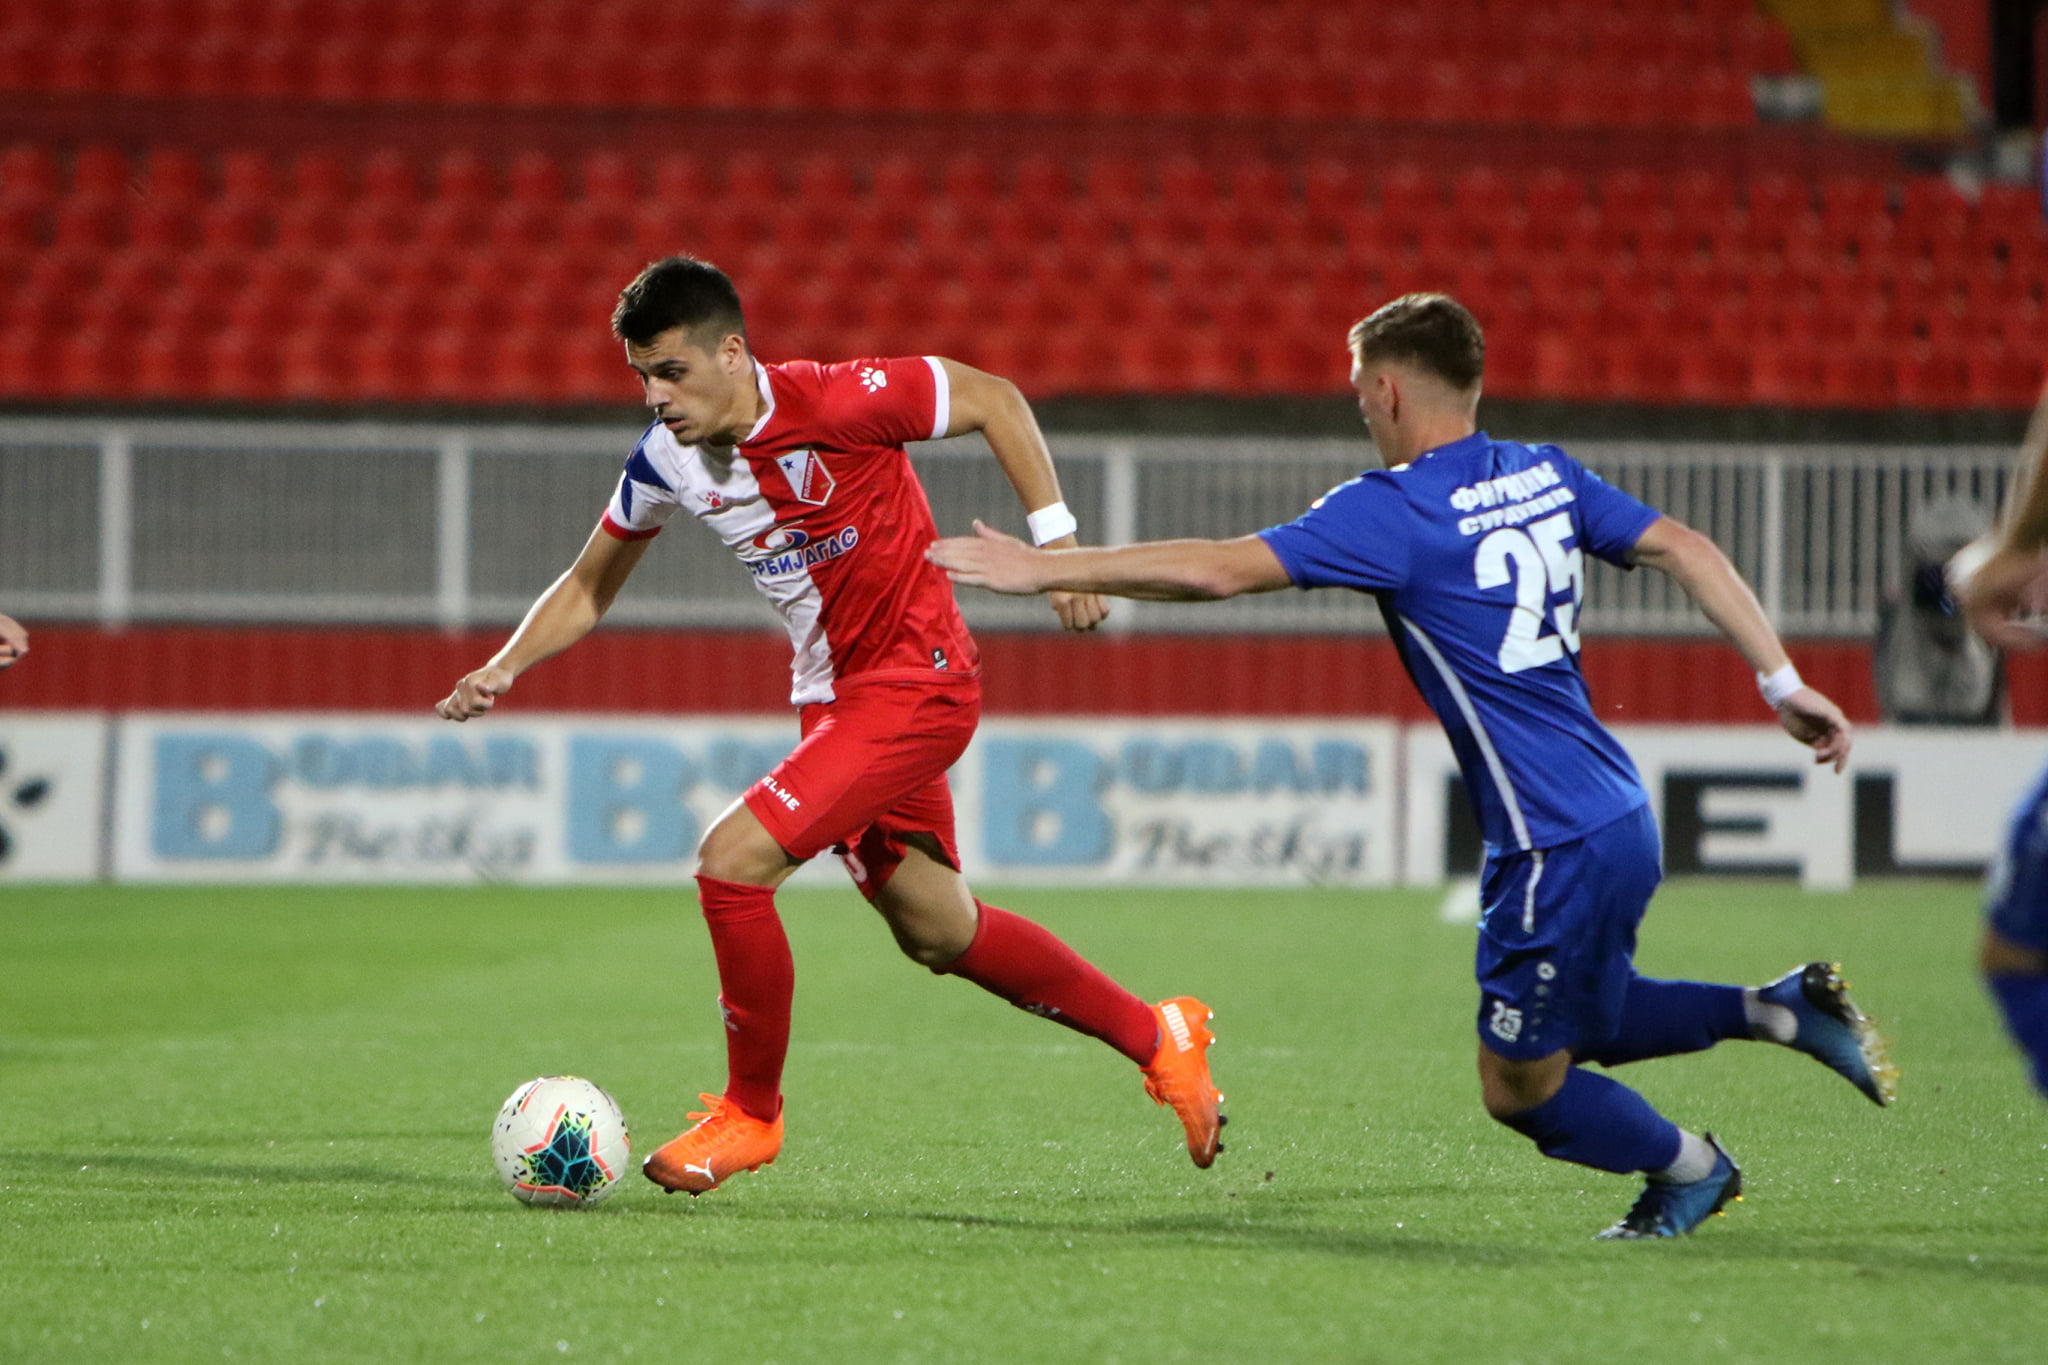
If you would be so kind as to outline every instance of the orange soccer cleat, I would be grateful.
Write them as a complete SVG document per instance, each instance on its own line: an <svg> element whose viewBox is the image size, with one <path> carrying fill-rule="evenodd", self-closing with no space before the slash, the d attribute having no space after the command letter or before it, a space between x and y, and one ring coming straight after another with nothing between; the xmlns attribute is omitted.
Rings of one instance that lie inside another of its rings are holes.
<svg viewBox="0 0 2048 1365"><path fill-rule="evenodd" d="M1224 1097L1213 1085L1205 1054L1215 1038L1206 1026L1213 1014L1205 1004L1190 997L1176 997L1151 1008L1159 1027L1160 1043L1151 1063L1144 1067L1146 1091L1157 1103L1171 1105L1183 1122L1190 1156L1197 1168L1209 1168L1223 1148L1219 1131L1226 1120L1218 1111Z"/></svg>
<svg viewBox="0 0 2048 1365"><path fill-rule="evenodd" d="M695 1196L710 1191L739 1170L753 1171L776 1160L782 1144L784 1127L780 1112L772 1123L752 1117L724 1096L700 1094L709 1111L689 1113L689 1118L701 1121L651 1154L643 1164L643 1175L670 1192L683 1191Z"/></svg>

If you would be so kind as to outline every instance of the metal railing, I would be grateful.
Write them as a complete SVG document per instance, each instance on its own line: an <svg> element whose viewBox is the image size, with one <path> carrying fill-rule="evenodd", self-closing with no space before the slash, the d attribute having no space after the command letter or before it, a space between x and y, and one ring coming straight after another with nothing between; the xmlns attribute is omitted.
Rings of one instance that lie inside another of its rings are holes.
<svg viewBox="0 0 2048 1365"><path fill-rule="evenodd" d="M190 620L490 624L512 623L572 558L593 527L637 432L631 427L454 427L361 423L0 418L0 607L23 616L110 622ZM2004 448L1701 445L1583 441L1567 448L1609 480L1708 533L1728 551L1786 634L1862 636L1907 572L1906 533L1916 508L1933 497L1968 496L1991 508L2003 494L2011 455ZM1365 440L1055 436L1052 443L1066 494L1088 542L1242 534L1294 517L1321 493L1374 461ZM619 623L680 626L770 625L769 611L715 537L681 526L665 533L613 610ZM1121 604L1113 621L1120 630L1378 631L1378 612L1356 593L1283 593L1217 605ZM1022 532L1022 510L979 439L918 445L912 452L942 533L965 532L974 516ZM1615 633L1699 633L1709 627L1668 578L1595 566L1588 583L1590 628ZM1051 627L1042 604L964 593L966 614L978 627Z"/></svg>

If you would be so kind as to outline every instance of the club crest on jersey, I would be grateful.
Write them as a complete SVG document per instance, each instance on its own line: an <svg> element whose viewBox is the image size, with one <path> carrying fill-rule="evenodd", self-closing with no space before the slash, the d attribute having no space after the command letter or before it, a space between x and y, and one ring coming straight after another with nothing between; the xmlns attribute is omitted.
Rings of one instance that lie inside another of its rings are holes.
<svg viewBox="0 0 2048 1365"><path fill-rule="evenodd" d="M796 499L806 504L822 506L826 503L835 487L835 481L815 451L801 450L777 457L776 463L783 473Z"/></svg>

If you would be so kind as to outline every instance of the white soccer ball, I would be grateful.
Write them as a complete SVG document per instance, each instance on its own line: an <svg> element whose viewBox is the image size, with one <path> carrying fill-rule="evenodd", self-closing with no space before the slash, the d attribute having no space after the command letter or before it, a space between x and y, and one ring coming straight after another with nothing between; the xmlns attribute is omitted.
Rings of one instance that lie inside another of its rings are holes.
<svg viewBox="0 0 2048 1365"><path fill-rule="evenodd" d="M626 1169L630 1150L628 1129L622 1111L609 1094L589 1080L573 1076L542 1077L521 1085L505 1102L492 1129L492 1149L498 1171L515 1198L530 1205L593 1205L608 1196Z"/></svg>

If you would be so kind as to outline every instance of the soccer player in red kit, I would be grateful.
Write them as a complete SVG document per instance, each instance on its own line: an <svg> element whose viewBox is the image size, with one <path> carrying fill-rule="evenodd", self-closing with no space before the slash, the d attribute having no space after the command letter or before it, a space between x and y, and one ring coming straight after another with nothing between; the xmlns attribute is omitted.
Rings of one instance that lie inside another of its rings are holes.
<svg viewBox="0 0 2048 1365"><path fill-rule="evenodd" d="M692 1127L648 1157L643 1171L663 1188L699 1194L776 1158L783 1139L781 1080L789 1034L794 968L773 892L802 863L832 848L913 961L976 984L1015 1005L1103 1041L1143 1068L1147 1092L1179 1114L1194 1164L1211 1165L1223 1120L1207 1064L1209 1009L1189 996L1147 1006L1038 925L975 899L960 872L946 771L967 747L979 715L978 655L944 575L923 557L937 532L903 443L980 431L1024 504L1038 543L1071 546L1074 528L1035 418L1010 382L940 357L765 365L752 358L737 290L719 269L683 256L650 264L622 293L612 323L657 418L632 452L611 503L574 565L538 599L506 645L436 707L442 717L462 722L485 713L525 669L567 648L595 626L668 516L687 508L731 548L786 623L794 649L792 703L800 708L802 739L793 752L714 821L699 847L696 881L717 964L728 1049L729 1082ZM1099 596L1070 593L1054 601L1066 628L1091 630L1107 613Z"/></svg>

